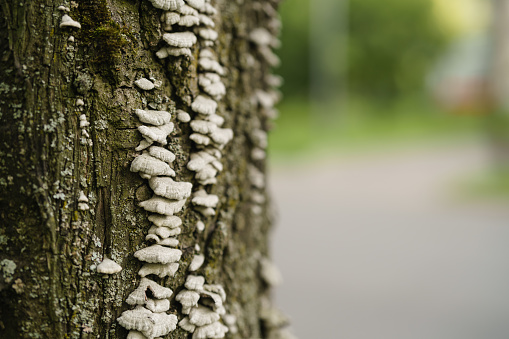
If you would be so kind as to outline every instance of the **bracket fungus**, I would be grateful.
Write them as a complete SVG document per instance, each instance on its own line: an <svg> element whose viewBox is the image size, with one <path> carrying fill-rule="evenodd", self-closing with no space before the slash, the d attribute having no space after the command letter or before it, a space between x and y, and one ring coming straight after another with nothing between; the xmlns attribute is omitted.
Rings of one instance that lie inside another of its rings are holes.
<svg viewBox="0 0 509 339"><path fill-rule="evenodd" d="M196 306L198 305L198 301L200 297L199 293L195 291L184 289L176 295L175 300L176 300L186 307L191 307Z"/></svg>
<svg viewBox="0 0 509 339"><path fill-rule="evenodd" d="M197 327L193 335L193 339L219 338L224 338L225 335L228 331L228 327L227 327L219 322L214 322L214 323L200 327Z"/></svg>
<svg viewBox="0 0 509 339"><path fill-rule="evenodd" d="M194 15L182 15L177 25L187 27L196 26L200 24L200 21L198 16Z"/></svg>
<svg viewBox="0 0 509 339"><path fill-rule="evenodd" d="M122 267L112 260L106 257L105 256L103 260L99 265L98 264L96 269L98 273L107 274L114 274L120 272L122 269Z"/></svg>
<svg viewBox="0 0 509 339"><path fill-rule="evenodd" d="M165 25L171 26L179 22L180 18L180 14L176 12L172 11L165 11L161 16L160 21Z"/></svg>
<svg viewBox="0 0 509 339"><path fill-rule="evenodd" d="M155 224L156 226L174 228L179 227L182 225L182 221L179 216L169 215L163 215L153 214L148 217L148 220Z"/></svg>
<svg viewBox="0 0 509 339"><path fill-rule="evenodd" d="M178 235L182 232L180 227L173 228L161 227L153 226L148 230L149 235L152 234L156 235L161 238L164 239L169 238L169 237Z"/></svg>
<svg viewBox="0 0 509 339"><path fill-rule="evenodd" d="M194 256L189 266L189 271L193 272L197 270L203 265L204 261L205 258L203 254L198 254Z"/></svg>
<svg viewBox="0 0 509 339"><path fill-rule="evenodd" d="M215 24L213 20L208 16L203 14L199 14L200 23L204 25L204 26L213 27L211 28L215 27Z"/></svg>
<svg viewBox="0 0 509 339"><path fill-rule="evenodd" d="M188 48L170 47L162 47L157 53L156 51L156 56L161 59L163 59L169 56L174 56L176 57L181 56L185 56L189 58L189 59L193 59L192 51Z"/></svg>
<svg viewBox="0 0 509 339"><path fill-rule="evenodd" d="M197 326L203 326L211 324L219 320L220 319L220 315L212 310L206 307L200 305L192 309L189 314L189 319L191 323Z"/></svg>
<svg viewBox="0 0 509 339"><path fill-rule="evenodd" d="M175 173L170 167L167 163L150 155L146 153L138 156L132 161L130 169L131 172L141 172L147 174L151 176L175 176Z"/></svg>
<svg viewBox="0 0 509 339"><path fill-rule="evenodd" d="M81 24L78 22L72 19L68 14L64 14L61 19L61 22L59 26L60 28L67 27L71 27L81 29Z"/></svg>
<svg viewBox="0 0 509 339"><path fill-rule="evenodd" d="M173 292L170 288L164 287L153 281L149 279L145 278L141 278L139 286L130 294L126 300L127 303L131 305L142 305L146 303L147 297L147 291L150 290L152 296L157 299L166 299L172 296Z"/></svg>
<svg viewBox="0 0 509 339"><path fill-rule="evenodd" d="M187 4L192 7L200 11L204 10L205 5L205 1L203 0L186 0Z"/></svg>
<svg viewBox="0 0 509 339"><path fill-rule="evenodd" d="M206 207L216 207L219 201L219 199L217 195L209 194L208 195L206 191L202 189L200 190L195 192L192 201L193 204Z"/></svg>
<svg viewBox="0 0 509 339"><path fill-rule="evenodd" d="M168 299L163 299L157 300L151 299L147 299L145 306L146 308L155 313L160 313L168 311L170 308L170 303Z"/></svg>
<svg viewBox="0 0 509 339"><path fill-rule="evenodd" d="M205 282L205 278L202 276L190 275L188 276L187 277L186 282L184 285L187 289L199 291L203 290L203 286Z"/></svg>
<svg viewBox="0 0 509 339"><path fill-rule="evenodd" d="M183 252L179 250L158 245L152 245L137 251L134 254L135 257L141 261L151 263L156 263L165 264L178 262L180 259Z"/></svg>
<svg viewBox="0 0 509 339"><path fill-rule="evenodd" d="M186 5L183 6L178 9L180 10L178 10L181 15L192 15L196 16L198 15L198 11L194 8L186 4Z"/></svg>
<svg viewBox="0 0 509 339"><path fill-rule="evenodd" d="M167 11L171 11L180 10L178 9L185 5L184 1L182 0L150 0L150 1L155 8L161 9Z"/></svg>
<svg viewBox="0 0 509 339"><path fill-rule="evenodd" d="M189 113L186 112L182 110L177 110L177 119L181 122L186 123L191 121L191 117L190 117Z"/></svg>
<svg viewBox="0 0 509 339"><path fill-rule="evenodd" d="M141 277L145 277L149 275L155 275L161 278L166 277L173 277L176 273L178 271L179 265L178 263L161 264L155 263L145 263L138 272Z"/></svg>
<svg viewBox="0 0 509 339"><path fill-rule="evenodd" d="M136 115L137 115L141 122L157 126L165 125L171 123L171 115L168 111L145 110L139 109L135 109L134 111Z"/></svg>
<svg viewBox="0 0 509 339"><path fill-rule="evenodd" d="M159 244L157 245L172 247L177 247L179 244L179 240L175 238L171 237L169 237L167 238L162 239L156 243Z"/></svg>
<svg viewBox="0 0 509 339"><path fill-rule="evenodd" d="M147 211L165 215L173 215L181 211L185 203L185 200L172 200L157 196L153 196L153 197L149 199L139 203L139 206L144 208Z"/></svg>
<svg viewBox="0 0 509 339"><path fill-rule="evenodd" d="M167 139L168 135L172 132L174 128L174 124L170 122L170 123L164 125L158 126L147 126L143 125L138 127L138 130L147 141L151 142L155 141L163 145L167 145Z"/></svg>
<svg viewBox="0 0 509 339"><path fill-rule="evenodd" d="M184 317L178 324L179 326L186 331L189 332L193 333L195 330L196 326L194 325L190 322L188 317Z"/></svg>
<svg viewBox="0 0 509 339"><path fill-rule="evenodd" d="M179 200L186 199L191 195L191 191L193 186L192 183L186 182L176 182L172 179L168 177L153 177L149 180L149 184L155 194L164 197L168 199Z"/></svg>
<svg viewBox="0 0 509 339"><path fill-rule="evenodd" d="M169 45L174 47L187 48L192 47L197 41L196 35L194 33L190 32L178 32L174 33L164 33L163 36L163 40Z"/></svg>
<svg viewBox="0 0 509 339"><path fill-rule="evenodd" d="M143 90L147 91L151 90L155 88L155 86L153 82L145 78L140 78L134 82L137 87Z"/></svg>
<svg viewBox="0 0 509 339"><path fill-rule="evenodd" d="M263 280L269 285L273 286L277 286L281 284L282 282L282 275L277 267L270 259L266 258L262 258L260 261L260 273Z"/></svg>
<svg viewBox="0 0 509 339"><path fill-rule="evenodd" d="M217 103L212 99L202 95L198 95L191 105L191 107L195 112L206 115L213 114L214 114L217 108Z"/></svg>
<svg viewBox="0 0 509 339"><path fill-rule="evenodd" d="M164 336L175 329L178 321L177 317L173 314L169 315L165 313L154 313L143 307L139 306L133 310L124 311L121 316L117 320L121 326L129 330L137 330L150 339L161 336Z"/></svg>
<svg viewBox="0 0 509 339"><path fill-rule="evenodd" d="M162 147L156 146L150 146L148 150L149 154L154 157L169 164L173 162L175 160L175 156L174 153Z"/></svg>

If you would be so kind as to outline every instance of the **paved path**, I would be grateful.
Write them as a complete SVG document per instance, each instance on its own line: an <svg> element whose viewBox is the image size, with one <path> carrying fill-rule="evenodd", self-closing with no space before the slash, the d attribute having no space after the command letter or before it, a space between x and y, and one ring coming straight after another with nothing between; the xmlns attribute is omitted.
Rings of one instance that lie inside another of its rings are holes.
<svg viewBox="0 0 509 339"><path fill-rule="evenodd" d="M279 223L275 231L273 245L275 258L286 280L276 293L278 305L292 317L294 333L302 339L509 339L509 209L503 203L491 204L458 198L451 186L454 182L488 166L488 152L481 144L461 144L436 145L392 152L358 156L338 156L315 165L291 166L278 166L272 169L271 189L279 210Z"/></svg>

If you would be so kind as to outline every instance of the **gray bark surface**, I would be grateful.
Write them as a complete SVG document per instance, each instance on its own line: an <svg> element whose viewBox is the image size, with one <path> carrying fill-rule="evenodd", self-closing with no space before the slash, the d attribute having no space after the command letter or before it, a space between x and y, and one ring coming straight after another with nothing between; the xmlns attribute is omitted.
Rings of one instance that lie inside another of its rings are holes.
<svg viewBox="0 0 509 339"><path fill-rule="evenodd" d="M87 0L61 3L45 0L18 1L0 0L0 187L3 193L0 198L0 338L125 338L128 332L115 321L122 312L132 307L124 302L137 285L140 263L132 254L146 245L144 238L149 227L148 213L137 205L152 195L147 182L129 170L131 162L138 153L134 149L142 138L136 128L141 124L132 110L154 104L169 110L182 109L193 115L189 106L199 92L197 81L198 48L193 48L194 60L179 58L158 59L154 53L162 46L160 16L162 11L153 7L148 0ZM227 333L227 338L260 338L269 336L270 328L260 318L261 303L270 290L260 277L259 259L268 255L268 232L271 224L268 203L262 203L262 214L254 215L250 196L254 188L248 179L248 165L254 165L263 172L266 163L249 157L254 146L249 136L252 126L258 124L267 131L270 123L253 97L255 89L269 89L264 79L270 69L248 38L250 30L274 22L277 1L233 1L219 0L212 3L219 13L214 17L219 38L213 48L227 73L222 79L228 93L219 103L218 113L225 118L224 126L234 130L234 138L223 150L223 170L208 191L221 198L215 216L204 220L207 228L201 233L194 229L200 214L192 209L189 199L180 216L184 222L179 247L184 252L176 277L157 280L162 284L173 289L175 296L184 283L196 243L200 245L206 258L205 263L198 272L206 277L207 283L222 283L227 293L226 310L237 316L238 334ZM197 150L189 138L190 126L173 119L175 129L168 139L168 147L177 157L172 167L177 174L175 180L197 183L186 166L191 152ZM120 273L103 277L93 269L106 254L124 268ZM81 23L82 29L58 27L63 13L56 9L60 4L70 7L70 17ZM163 82L161 87L152 91L141 91L133 83L141 77L152 77ZM90 211L78 210L78 197L81 190L88 196ZM84 137L79 127L81 113L90 121L89 138ZM178 327L165 338L187 338L189 334ZM170 311L181 318L179 304L172 299ZM75 104L78 98L85 102L82 110ZM72 34L74 42L67 40Z"/></svg>

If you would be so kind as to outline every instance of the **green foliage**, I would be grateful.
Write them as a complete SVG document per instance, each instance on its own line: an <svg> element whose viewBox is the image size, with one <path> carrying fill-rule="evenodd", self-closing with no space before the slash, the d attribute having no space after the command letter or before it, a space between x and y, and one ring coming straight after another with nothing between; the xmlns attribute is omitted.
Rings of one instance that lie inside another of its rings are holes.
<svg viewBox="0 0 509 339"><path fill-rule="evenodd" d="M281 66L276 72L285 78L285 83L282 88L284 94L290 96L304 96L308 95L309 89L309 0L287 0L282 3L280 7L280 11L283 27L281 34L282 47L278 52L282 62Z"/></svg>
<svg viewBox="0 0 509 339"><path fill-rule="evenodd" d="M427 0L350 0L348 56L348 79L350 91L356 93L379 99L391 99L423 89L425 75L434 59L440 51L445 40L433 20L431 9L431 1Z"/></svg>
<svg viewBox="0 0 509 339"><path fill-rule="evenodd" d="M318 156L340 150L354 151L388 146L403 145L426 140L468 137L482 133L485 117L479 116L461 116L451 115L439 110L420 96L410 96L385 105L380 105L377 101L367 100L363 97L351 96L348 105L342 107L347 111L341 110L340 105L336 105L336 109L330 111L329 122L325 125L316 114L309 114L310 106L307 101L291 100L285 101L279 105L281 116L276 122L277 127L270 135L270 153L275 159L287 156L305 155L307 157L311 155Z"/></svg>

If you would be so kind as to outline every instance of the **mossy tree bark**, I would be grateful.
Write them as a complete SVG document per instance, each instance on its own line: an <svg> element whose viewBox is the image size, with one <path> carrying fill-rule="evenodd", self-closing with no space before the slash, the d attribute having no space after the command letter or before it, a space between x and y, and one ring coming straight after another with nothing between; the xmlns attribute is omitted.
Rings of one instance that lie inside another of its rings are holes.
<svg viewBox="0 0 509 339"><path fill-rule="evenodd" d="M128 169L138 152L133 151L142 138L136 128L141 124L132 111L137 108L165 107L169 110L182 109L191 113L190 104L199 93L197 81L198 49L193 48L194 59L178 58L158 59L155 54L162 44L161 10L154 8L148 0L87 0L58 2L46 0L0 0L0 186L3 193L0 198L0 301L0 338L126 338L127 331L118 325L116 318L129 307L124 300L137 285L140 263L132 254L142 247L149 225L147 214L137 204L151 195L146 181ZM238 334L227 333L230 338L267 338L268 329L260 317L262 297L268 294L268 286L260 279L259 258L267 255L270 224L269 202L261 203L262 213L254 214L250 197L254 188L248 179L248 166L254 165L263 172L265 167L264 160L253 160L250 155L254 145L249 135L254 123L266 131L270 123L257 102L252 100L255 89L267 89L265 79L270 67L257 53L248 36L253 28L270 26L275 20L277 0L244 1L212 0L218 13L214 18L219 37L214 48L220 62L227 71L223 79L228 94L219 103L219 114L225 118L225 127L233 128L234 138L223 151L223 170L210 191L221 198L215 217L207 219L205 231L198 233L195 228L199 214L188 206L180 216L184 223L179 248L184 252L177 276L158 281L176 292L182 287L196 243L201 246L207 259L199 272L211 283L222 283L227 293L226 310L237 316ZM189 138L191 132L189 125L175 121L176 127L168 139L169 148L178 157L173 164L177 181L195 182L193 175L186 167L190 154L196 148ZM104 277L94 271L94 267L105 254L123 266L121 273ZM63 13L56 8L60 5L68 6L73 19L81 23L81 29L58 27ZM163 82L157 90L144 92L135 87L133 82L141 77L152 77ZM90 210L78 210L79 191L88 195ZM187 338L190 334L178 328L166 338ZM88 136L79 128L81 114L87 115ZM179 305L172 299L172 311L179 315ZM77 106L77 99L83 100L85 106Z"/></svg>

